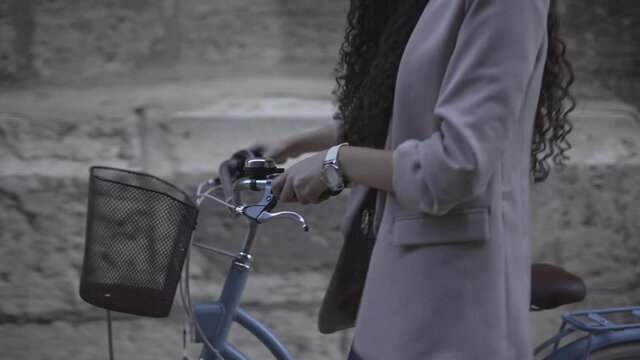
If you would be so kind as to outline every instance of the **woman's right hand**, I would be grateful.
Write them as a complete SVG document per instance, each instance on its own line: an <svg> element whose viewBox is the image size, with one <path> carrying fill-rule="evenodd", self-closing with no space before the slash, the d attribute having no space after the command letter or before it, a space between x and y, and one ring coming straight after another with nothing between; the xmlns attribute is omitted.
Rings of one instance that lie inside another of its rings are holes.
<svg viewBox="0 0 640 360"><path fill-rule="evenodd" d="M254 143L249 149L252 151L258 152L264 157L273 159L277 164L282 164L288 159L300 155L293 151L293 143L292 139L280 139L261 141Z"/></svg>

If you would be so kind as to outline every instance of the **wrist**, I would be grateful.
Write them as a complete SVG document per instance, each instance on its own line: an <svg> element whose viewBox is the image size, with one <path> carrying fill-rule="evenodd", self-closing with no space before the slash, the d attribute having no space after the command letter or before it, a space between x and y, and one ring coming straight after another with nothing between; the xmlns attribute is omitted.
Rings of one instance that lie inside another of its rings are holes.
<svg viewBox="0 0 640 360"><path fill-rule="evenodd" d="M350 188L356 186L349 175L349 161L348 159L351 152L352 148L351 146L342 146L339 151L336 160L341 170L343 181L345 186Z"/></svg>
<svg viewBox="0 0 640 360"><path fill-rule="evenodd" d="M349 143L343 143L331 147L323 154L325 155L320 175L320 177L324 184L332 191L337 192L341 191L347 186L340 162L338 160L341 150Z"/></svg>

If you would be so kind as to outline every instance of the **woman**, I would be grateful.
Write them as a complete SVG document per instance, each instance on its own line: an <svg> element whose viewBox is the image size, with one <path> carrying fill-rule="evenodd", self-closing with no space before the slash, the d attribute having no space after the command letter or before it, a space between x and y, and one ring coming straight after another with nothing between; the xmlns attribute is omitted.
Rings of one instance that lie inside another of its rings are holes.
<svg viewBox="0 0 640 360"><path fill-rule="evenodd" d="M295 201L304 204L321 202L327 189L340 190L345 183L353 184L343 227L345 243L320 313L320 331L328 333L352 326L357 311L356 328L351 358L371 360L406 359L490 359L519 360L532 358L528 317L530 289L530 227L529 180L543 181L549 173L549 158L562 167L569 145L565 138L571 127L566 116L571 109L563 106L572 77L550 0L352 0L338 72L336 124L288 139L254 146L279 161L310 151L321 152L296 163L274 181L273 190L280 201ZM374 245L367 268L366 245ZM372 192L378 193L374 207L369 200ZM367 216L373 207L373 221Z"/></svg>

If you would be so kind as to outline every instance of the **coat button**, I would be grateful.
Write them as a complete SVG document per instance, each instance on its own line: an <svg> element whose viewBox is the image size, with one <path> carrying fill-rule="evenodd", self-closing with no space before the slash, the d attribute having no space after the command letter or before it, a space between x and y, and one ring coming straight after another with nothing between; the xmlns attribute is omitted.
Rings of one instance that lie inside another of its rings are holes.
<svg viewBox="0 0 640 360"><path fill-rule="evenodd" d="M362 235L366 236L369 235L370 228L371 222L371 212L368 210L364 210L362 214L361 223L361 229Z"/></svg>
<svg viewBox="0 0 640 360"><path fill-rule="evenodd" d="M381 219L376 213L376 216L374 216L373 227L373 234L377 234L378 230L380 226Z"/></svg>

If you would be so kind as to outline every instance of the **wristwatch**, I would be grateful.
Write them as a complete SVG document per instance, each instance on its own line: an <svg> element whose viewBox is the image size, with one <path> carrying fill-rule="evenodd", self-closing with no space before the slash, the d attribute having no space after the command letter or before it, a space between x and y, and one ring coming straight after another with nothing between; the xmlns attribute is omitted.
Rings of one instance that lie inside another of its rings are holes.
<svg viewBox="0 0 640 360"><path fill-rule="evenodd" d="M340 168L337 159L339 151L342 146L348 145L347 142L331 147L328 151L323 164L321 172L321 179L328 189L336 193L342 191L347 185L346 181Z"/></svg>

